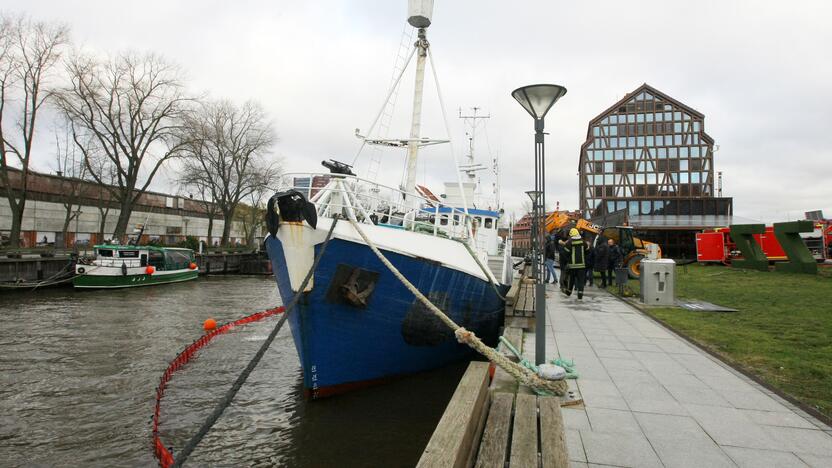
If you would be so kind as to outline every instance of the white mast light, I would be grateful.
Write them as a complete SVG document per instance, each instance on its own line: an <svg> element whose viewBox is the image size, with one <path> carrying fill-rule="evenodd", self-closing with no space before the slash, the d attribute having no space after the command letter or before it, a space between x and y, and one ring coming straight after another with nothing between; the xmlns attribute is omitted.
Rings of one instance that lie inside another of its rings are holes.
<svg viewBox="0 0 832 468"><path fill-rule="evenodd" d="M409 0L408 5L408 23L415 28L426 28L431 25L431 20L434 0Z"/></svg>

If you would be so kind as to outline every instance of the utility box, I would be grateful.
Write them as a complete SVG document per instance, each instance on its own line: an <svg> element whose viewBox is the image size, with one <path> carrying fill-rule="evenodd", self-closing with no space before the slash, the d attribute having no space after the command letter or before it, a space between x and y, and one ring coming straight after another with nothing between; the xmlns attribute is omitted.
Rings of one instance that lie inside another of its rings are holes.
<svg viewBox="0 0 832 468"><path fill-rule="evenodd" d="M641 261L640 290L640 298L643 303L647 305L663 305L672 306L675 302L675 262L671 259L645 260Z"/></svg>

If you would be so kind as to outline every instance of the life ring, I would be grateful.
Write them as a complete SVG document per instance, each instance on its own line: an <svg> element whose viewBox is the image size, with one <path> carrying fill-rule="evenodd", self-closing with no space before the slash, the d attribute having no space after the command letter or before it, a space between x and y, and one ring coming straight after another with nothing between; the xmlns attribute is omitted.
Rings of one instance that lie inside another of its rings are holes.
<svg viewBox="0 0 832 468"><path fill-rule="evenodd" d="M77 273L81 274L85 273L85 269L84 267L80 267L77 269Z"/></svg>

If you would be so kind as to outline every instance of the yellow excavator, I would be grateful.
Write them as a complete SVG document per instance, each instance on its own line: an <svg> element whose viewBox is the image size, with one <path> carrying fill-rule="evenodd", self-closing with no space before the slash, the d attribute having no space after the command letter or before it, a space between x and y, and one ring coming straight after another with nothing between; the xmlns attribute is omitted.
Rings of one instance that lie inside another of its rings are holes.
<svg viewBox="0 0 832 468"><path fill-rule="evenodd" d="M636 279L640 277L640 261L647 256L650 245L656 245L658 253L658 258L661 258L661 250L659 245L633 236L633 227L628 226L602 227L576 215L576 214L563 211L554 211L547 215L545 223L546 234L548 234L562 230L568 230L574 227L581 232L588 232L596 235L593 243L597 243L599 238L613 239L622 251L623 259L622 265L627 268L629 276Z"/></svg>

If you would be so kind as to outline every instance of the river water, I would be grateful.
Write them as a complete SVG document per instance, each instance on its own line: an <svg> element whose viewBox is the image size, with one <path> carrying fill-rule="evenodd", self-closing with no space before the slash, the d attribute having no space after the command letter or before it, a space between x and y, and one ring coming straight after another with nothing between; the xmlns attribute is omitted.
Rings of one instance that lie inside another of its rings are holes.
<svg viewBox="0 0 832 468"><path fill-rule="evenodd" d="M67 288L0 294L0 466L155 466L151 443L151 419L159 377L176 353L202 334L201 323L210 316L222 323L280 304L272 278L231 276L206 278L179 284L118 290L77 291ZM394 467L414 466L465 368L462 364L329 399L310 402L303 400L299 362L286 325L229 408L190 458L188 466ZM272 317L215 338L192 362L174 375L162 402L161 438L176 453L192 435L262 343L279 317Z"/></svg>

